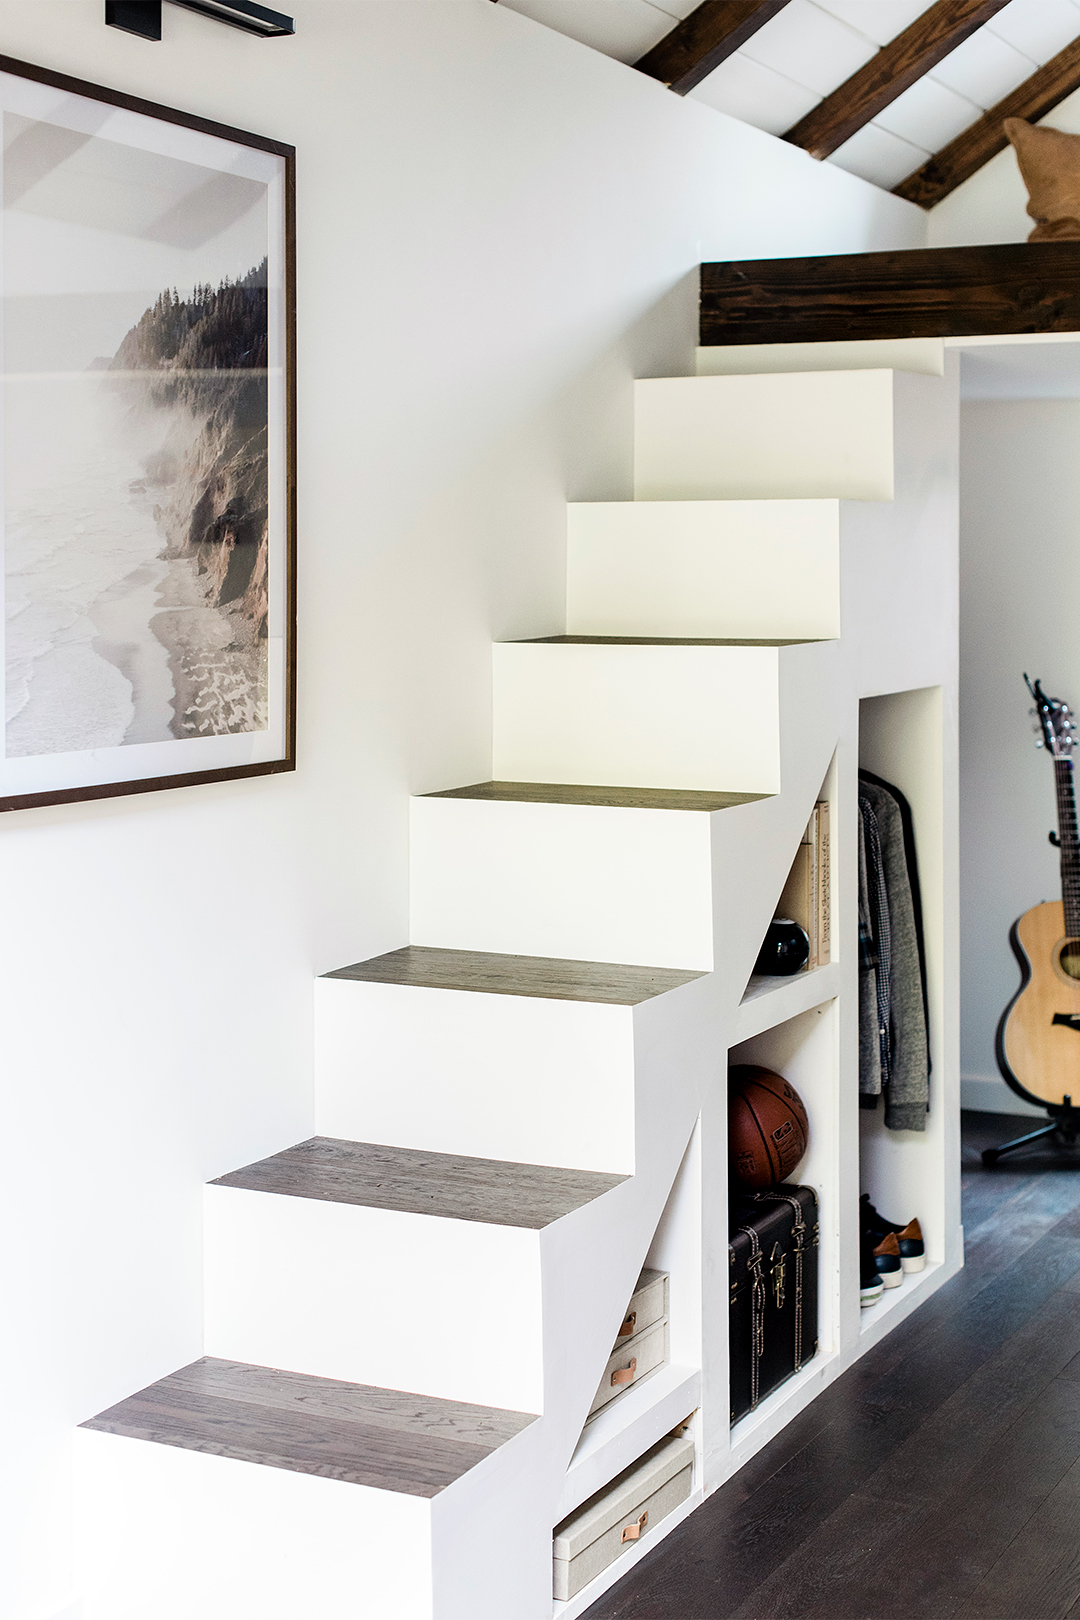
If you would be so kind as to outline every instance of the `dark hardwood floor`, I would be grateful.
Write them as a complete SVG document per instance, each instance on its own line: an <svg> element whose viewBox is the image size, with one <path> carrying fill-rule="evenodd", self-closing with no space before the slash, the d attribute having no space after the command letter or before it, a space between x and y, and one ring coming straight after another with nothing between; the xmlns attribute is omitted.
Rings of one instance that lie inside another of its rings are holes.
<svg viewBox="0 0 1080 1620"><path fill-rule="evenodd" d="M1012 1116L964 1114L963 1182L967 1266L906 1322L852 1368L588 1611L588 1620L1080 1620L1080 1153L1038 1145L986 1171L979 1151L1023 1132L1025 1120Z"/></svg>

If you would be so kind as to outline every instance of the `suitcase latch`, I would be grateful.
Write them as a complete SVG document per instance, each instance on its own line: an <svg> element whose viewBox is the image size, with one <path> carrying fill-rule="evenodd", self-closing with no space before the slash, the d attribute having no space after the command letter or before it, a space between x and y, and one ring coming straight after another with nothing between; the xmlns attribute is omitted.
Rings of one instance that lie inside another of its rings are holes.
<svg viewBox="0 0 1080 1620"><path fill-rule="evenodd" d="M626 1368L613 1371L610 1380L611 1386L614 1387L632 1382L637 1370L637 1358L633 1357Z"/></svg>
<svg viewBox="0 0 1080 1620"><path fill-rule="evenodd" d="M785 1298L785 1281L786 1257L779 1244L775 1244L771 1256L771 1272L774 1300L777 1310L783 1310Z"/></svg>
<svg viewBox="0 0 1080 1620"><path fill-rule="evenodd" d="M649 1511L645 1510L636 1522L624 1527L622 1533L622 1543L639 1539L642 1531L647 1527Z"/></svg>
<svg viewBox="0 0 1080 1620"><path fill-rule="evenodd" d="M617 1337L628 1337L633 1334L636 1323L636 1311L631 1311L624 1320L619 1329Z"/></svg>

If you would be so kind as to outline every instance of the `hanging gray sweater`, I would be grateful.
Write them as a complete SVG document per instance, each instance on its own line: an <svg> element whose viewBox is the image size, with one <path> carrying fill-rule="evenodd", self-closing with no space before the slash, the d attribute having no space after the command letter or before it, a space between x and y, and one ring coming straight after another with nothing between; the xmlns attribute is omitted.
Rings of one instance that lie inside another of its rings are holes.
<svg viewBox="0 0 1080 1620"><path fill-rule="evenodd" d="M929 1053L918 945L900 809L889 792L861 779L858 792L869 801L877 822L888 901L890 948L889 989L889 1068L886 1092L885 1125L891 1129L925 1131L929 1092Z"/></svg>

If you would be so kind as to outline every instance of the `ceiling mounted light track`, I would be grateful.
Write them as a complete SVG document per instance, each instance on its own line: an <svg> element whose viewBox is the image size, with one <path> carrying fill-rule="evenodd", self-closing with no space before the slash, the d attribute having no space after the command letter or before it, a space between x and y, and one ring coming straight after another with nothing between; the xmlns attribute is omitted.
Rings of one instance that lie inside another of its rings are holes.
<svg viewBox="0 0 1080 1620"><path fill-rule="evenodd" d="M170 0L174 4L263 38L288 36L295 33L293 18L246 0ZM106 24L147 39L160 40L162 0L106 0L105 11Z"/></svg>

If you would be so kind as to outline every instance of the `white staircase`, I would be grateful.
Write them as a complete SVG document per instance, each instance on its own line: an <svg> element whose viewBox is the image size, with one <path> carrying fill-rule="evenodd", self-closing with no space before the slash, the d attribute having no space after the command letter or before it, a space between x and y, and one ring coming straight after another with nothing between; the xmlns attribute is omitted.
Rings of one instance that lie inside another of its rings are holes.
<svg viewBox="0 0 1080 1620"><path fill-rule="evenodd" d="M319 979L316 1001L316 1135L206 1188L206 1357L84 1424L77 1437L78 1514L86 1620L539 1620L551 1615L551 1527L692 1413L698 1454L691 1500L556 1614L572 1619L847 1364L959 1265L957 1206L948 1168L956 1074L948 829L955 671L955 386L947 377L837 368L641 382L637 386L636 501L570 508L567 623L548 638L494 648L493 780L413 799L411 945ZM925 1140L870 1142L863 1155L892 1197L917 1199L933 1262L876 1324L860 1321L857 1296L858 1131L855 1085L854 791L861 697L941 688L945 721L878 726L873 764L903 778L924 833L937 1109ZM727 1398L726 1065L730 1049L784 1066L808 1102L813 1140L799 1177L818 1188L823 1233L819 1356L731 1434ZM822 784L833 802L833 964L745 994L756 952ZM582 1427L634 1283L644 1263L670 1271L671 1360Z"/></svg>

